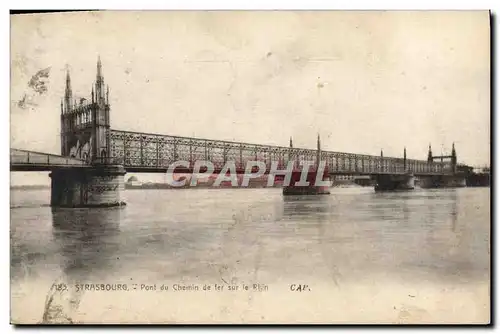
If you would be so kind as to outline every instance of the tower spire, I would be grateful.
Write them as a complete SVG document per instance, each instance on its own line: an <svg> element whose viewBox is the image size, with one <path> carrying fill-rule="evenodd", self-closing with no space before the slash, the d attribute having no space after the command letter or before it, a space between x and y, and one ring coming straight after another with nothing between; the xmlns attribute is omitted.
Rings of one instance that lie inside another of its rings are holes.
<svg viewBox="0 0 500 334"><path fill-rule="evenodd" d="M293 147L292 137L290 135L289 146L290 148L294 148Z"/></svg>
<svg viewBox="0 0 500 334"><path fill-rule="evenodd" d="M451 161L454 174L456 171L457 161L457 157L454 143L453 141L452 146Z"/></svg>
<svg viewBox="0 0 500 334"><path fill-rule="evenodd" d="M433 157L432 152L431 145L429 142L428 155L428 162L432 162L433 161Z"/></svg>
<svg viewBox="0 0 500 334"><path fill-rule="evenodd" d="M103 77L102 76L102 65L100 57L100 55L98 55L97 66L97 78Z"/></svg>
<svg viewBox="0 0 500 334"><path fill-rule="evenodd" d="M407 164L407 160L406 147L404 147L404 155L403 160L404 168L403 166L404 172L406 172Z"/></svg>
<svg viewBox="0 0 500 334"><path fill-rule="evenodd" d="M66 91L72 92L71 91L71 82L69 70L67 70L66 75Z"/></svg>
<svg viewBox="0 0 500 334"><path fill-rule="evenodd" d="M69 69L67 69L66 76L66 83L64 101L66 109L66 112L69 112L72 108L72 101L73 99L72 94L71 81L70 76Z"/></svg>
<svg viewBox="0 0 500 334"><path fill-rule="evenodd" d="M96 102L99 103L105 98L104 93L105 95L104 88L104 79L102 73L102 65L100 55L98 57L97 64L96 85Z"/></svg>
<svg viewBox="0 0 500 334"><path fill-rule="evenodd" d="M316 164L316 168L318 168L320 163L321 157L321 149L320 136L318 132L317 139L317 151Z"/></svg>

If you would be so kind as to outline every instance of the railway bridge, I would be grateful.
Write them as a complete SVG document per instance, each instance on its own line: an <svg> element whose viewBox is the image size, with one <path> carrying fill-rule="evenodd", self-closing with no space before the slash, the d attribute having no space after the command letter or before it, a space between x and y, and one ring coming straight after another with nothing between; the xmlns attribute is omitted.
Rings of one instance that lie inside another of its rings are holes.
<svg viewBox="0 0 500 334"><path fill-rule="evenodd" d="M109 87L105 86L101 62L98 58L96 80L92 87L90 98L75 99L72 92L70 73L66 75L65 93L60 105L61 141L61 155L15 149L11 149L10 171L51 171L51 206L80 207L123 205L120 195L124 188L124 176L127 172L142 173L225 173L228 167L235 173L243 174L254 173L258 170L273 177L280 175L286 170L291 174L291 184L284 188L284 194L307 194L328 193L328 190L314 185L298 186L300 176L307 166L306 181L319 178L324 181L337 175L368 175L377 182L376 190L412 190L415 176L419 178L422 187L465 186L465 179L458 163L454 143L449 156L434 156L430 144L427 160L407 159L405 147L401 157L388 157L383 154L370 155L322 150L319 135L316 149L294 147L291 137L288 146L278 146L176 136L164 134L141 133L111 129L110 118Z"/></svg>

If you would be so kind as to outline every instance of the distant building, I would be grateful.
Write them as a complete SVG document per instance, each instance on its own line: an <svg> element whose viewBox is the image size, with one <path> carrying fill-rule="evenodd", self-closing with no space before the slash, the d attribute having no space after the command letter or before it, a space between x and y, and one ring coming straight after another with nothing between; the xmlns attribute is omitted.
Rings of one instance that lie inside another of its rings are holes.
<svg viewBox="0 0 500 334"><path fill-rule="evenodd" d="M128 178L126 182L126 185L137 186L143 185L142 184L138 179L136 176L132 176Z"/></svg>

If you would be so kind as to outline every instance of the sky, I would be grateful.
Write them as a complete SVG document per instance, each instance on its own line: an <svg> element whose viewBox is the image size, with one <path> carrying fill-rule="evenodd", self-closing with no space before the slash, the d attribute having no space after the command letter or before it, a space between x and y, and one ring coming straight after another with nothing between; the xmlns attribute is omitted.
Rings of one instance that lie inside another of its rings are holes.
<svg viewBox="0 0 500 334"><path fill-rule="evenodd" d="M485 11L393 11L352 12L344 11L190 11L113 11L99 12L35 14L11 16L11 147L60 154L60 102L64 92L66 70L70 71L74 95L89 98L96 73L97 56L101 58L105 83L109 85L112 129L288 146L290 135L296 147L315 148L317 133L321 135L322 149L327 150L379 155L382 148L385 156L401 156L406 146L408 159L426 159L429 143L435 154L450 153L454 141L459 162L471 165L487 165L490 161L490 48L489 13ZM46 173L11 173L12 184L50 183ZM29 84L32 77L44 69L49 69L43 85L34 87ZM140 174L139 179L164 179L161 175L149 176Z"/></svg>

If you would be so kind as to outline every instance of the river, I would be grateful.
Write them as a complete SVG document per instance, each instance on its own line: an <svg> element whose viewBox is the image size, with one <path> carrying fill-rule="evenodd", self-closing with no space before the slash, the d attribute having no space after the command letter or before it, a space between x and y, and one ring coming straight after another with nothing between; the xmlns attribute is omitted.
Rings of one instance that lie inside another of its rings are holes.
<svg viewBox="0 0 500 334"><path fill-rule="evenodd" d="M370 187L332 188L331 196L284 198L280 189L193 189L171 190L126 190L124 195L127 206L120 208L94 209L50 209L50 190L11 190L11 322L19 323L57 322L55 313L47 314L48 304L67 303L59 312L78 323L488 323L490 318L490 188L469 188L422 190L396 193L376 193ZM104 291L95 291L91 284L108 284ZM85 291L76 287L88 284ZM237 291L228 291L229 286L236 287Z"/></svg>

